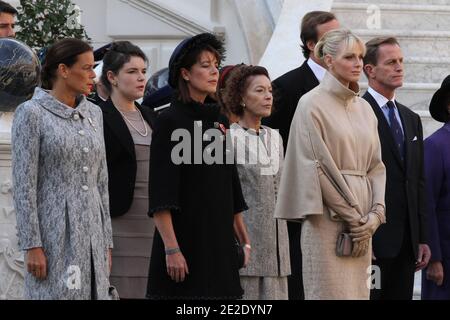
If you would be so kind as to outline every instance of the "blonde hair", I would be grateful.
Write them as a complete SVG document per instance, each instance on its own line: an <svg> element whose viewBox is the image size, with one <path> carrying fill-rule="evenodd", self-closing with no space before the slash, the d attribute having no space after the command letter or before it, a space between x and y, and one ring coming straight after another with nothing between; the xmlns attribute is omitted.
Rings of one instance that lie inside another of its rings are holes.
<svg viewBox="0 0 450 320"><path fill-rule="evenodd" d="M356 45L359 45L362 51L362 55L364 56L366 52L366 47L362 40L356 35L347 29L336 29L338 30L333 30L326 33L324 35L318 42L315 47L314 52L315 56L322 61L327 54L328 54L335 58L336 58L342 47L344 44L343 51L350 50Z"/></svg>

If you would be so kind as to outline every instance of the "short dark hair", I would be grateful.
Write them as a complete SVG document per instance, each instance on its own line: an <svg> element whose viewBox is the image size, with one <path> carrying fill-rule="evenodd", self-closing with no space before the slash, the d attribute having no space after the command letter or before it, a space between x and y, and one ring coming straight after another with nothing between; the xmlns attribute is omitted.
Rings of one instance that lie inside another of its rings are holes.
<svg viewBox="0 0 450 320"><path fill-rule="evenodd" d="M113 42L103 58L103 66L101 78L102 82L109 91L112 92L112 86L107 76L108 70L115 74L118 74L120 70L124 65L130 61L131 57L139 57L143 59L148 64L148 59L143 51L137 46L128 41L117 41Z"/></svg>
<svg viewBox="0 0 450 320"><path fill-rule="evenodd" d="M309 58L311 51L308 47L307 44L308 41L313 40L314 42L318 42L318 35L317 26L321 25L333 20L337 20L336 16L333 13L324 11L311 11L306 14L303 18L301 24L301 33L300 37L302 42L302 46L303 54L306 59Z"/></svg>
<svg viewBox="0 0 450 320"><path fill-rule="evenodd" d="M371 64L375 66L376 66L378 62L379 52L379 47L386 44L394 45L398 45L399 47L399 43L398 41L395 37L389 36L391 37L377 37L370 40L366 43L366 53L363 59L364 65ZM364 71L366 75L368 74Z"/></svg>
<svg viewBox="0 0 450 320"><path fill-rule="evenodd" d="M18 12L13 6L6 2L0 0L0 13L6 13L14 15L17 15L18 13Z"/></svg>
<svg viewBox="0 0 450 320"><path fill-rule="evenodd" d="M186 53L181 62L179 66L178 72L181 73L181 69L184 68L190 70L194 64L198 62L200 58L202 53L206 51L212 53L216 58L219 65L221 61L221 57L220 53L211 46L201 46L194 49ZM177 80L177 86L175 92L175 96L184 103L188 103L188 102L192 101L188 87L187 81L182 77L178 75Z"/></svg>
<svg viewBox="0 0 450 320"><path fill-rule="evenodd" d="M224 89L222 93L221 98L226 109L228 111L238 116L242 116L244 112L244 108L241 104L242 98L245 92L248 88L250 84L249 79L254 76L262 75L267 77L270 81L270 77L267 69L261 66L241 65L236 67L231 71L229 76L226 81Z"/></svg>
<svg viewBox="0 0 450 320"><path fill-rule="evenodd" d="M56 71L59 65L63 64L69 67L73 66L78 60L78 56L84 53L89 51L93 51L93 49L89 44L84 41L78 39L72 38L67 38L59 41L54 44L49 48L44 60L41 73L42 79L42 88L51 90L53 86L53 82L56 76Z"/></svg>

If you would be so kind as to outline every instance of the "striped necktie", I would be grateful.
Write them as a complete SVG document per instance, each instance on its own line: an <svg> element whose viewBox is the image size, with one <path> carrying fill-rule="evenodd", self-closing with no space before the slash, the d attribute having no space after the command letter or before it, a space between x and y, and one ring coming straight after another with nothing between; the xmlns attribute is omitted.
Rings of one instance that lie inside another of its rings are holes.
<svg viewBox="0 0 450 320"><path fill-rule="evenodd" d="M395 105L392 101L388 101L387 105L389 109L389 115L390 125L391 131L393 135L395 143L399 150L402 160L403 162L405 153L404 155L405 150L404 145L404 137L403 132L398 119L397 118L395 112Z"/></svg>

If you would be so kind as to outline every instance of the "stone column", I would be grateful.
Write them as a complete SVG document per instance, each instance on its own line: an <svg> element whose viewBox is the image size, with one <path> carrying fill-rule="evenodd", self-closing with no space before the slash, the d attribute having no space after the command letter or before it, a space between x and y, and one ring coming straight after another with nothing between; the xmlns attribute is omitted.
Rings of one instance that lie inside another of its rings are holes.
<svg viewBox="0 0 450 320"><path fill-rule="evenodd" d="M332 6L332 0L319 0L315 1L305 0L284 0L280 15L274 31L269 43L259 63L261 65L267 68L272 80L289 71L300 66L304 59L300 45L301 44L300 35L300 24L303 17L309 11L317 10L330 11Z"/></svg>
<svg viewBox="0 0 450 320"><path fill-rule="evenodd" d="M0 112L0 300L11 299L23 299L24 264L23 253L18 249L15 212L13 207L12 190L11 165L11 129L13 114L12 112Z"/></svg>
<svg viewBox="0 0 450 320"><path fill-rule="evenodd" d="M244 1L236 0L231 1L234 6L235 13L239 20L240 26L246 42L249 59L249 64L257 64L265 50L273 32L274 24L273 18L270 11L262 0L248 0Z"/></svg>

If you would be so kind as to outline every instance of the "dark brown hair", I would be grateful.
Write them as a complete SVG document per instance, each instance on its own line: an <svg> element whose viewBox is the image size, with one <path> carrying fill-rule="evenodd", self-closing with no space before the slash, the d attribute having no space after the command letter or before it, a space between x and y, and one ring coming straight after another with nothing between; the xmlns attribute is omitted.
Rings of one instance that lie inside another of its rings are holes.
<svg viewBox="0 0 450 320"><path fill-rule="evenodd" d="M219 76L218 87L216 95L217 96L217 100L221 106L224 111L228 112L225 107L222 100L222 96L224 91L227 79L229 78L235 68L245 65L246 64L242 63L240 64L232 65L228 65L221 68Z"/></svg>
<svg viewBox="0 0 450 320"><path fill-rule="evenodd" d="M303 17L301 25L301 33L300 37L302 42L301 48L302 47L304 57L307 59L309 58L311 51L307 46L307 42L311 40L317 43L319 39L318 38L318 33L317 26L321 25L333 20L337 19L333 13L324 11L313 11L309 12Z"/></svg>
<svg viewBox="0 0 450 320"><path fill-rule="evenodd" d="M42 88L46 89L51 90L53 86L53 83L56 77L56 71L61 63L69 67L73 66L77 61L79 55L89 51L93 51L92 47L87 43L81 40L73 38L66 38L68 39L63 39L57 42L49 48L44 60L41 73L42 81Z"/></svg>
<svg viewBox="0 0 450 320"><path fill-rule="evenodd" d="M6 13L14 15L17 15L18 13L16 9L13 6L6 2L0 0L0 13Z"/></svg>
<svg viewBox="0 0 450 320"><path fill-rule="evenodd" d="M226 81L224 89L221 95L222 102L227 110L235 115L242 116L244 112L244 108L241 104L242 98L245 92L248 88L250 84L249 79L254 76L262 75L267 77L270 81L270 78L267 69L261 66L241 65L236 67L231 71L229 76Z"/></svg>
<svg viewBox="0 0 450 320"><path fill-rule="evenodd" d="M181 69L184 68L190 70L194 64L198 62L203 52L207 51L213 54L217 60L217 61L220 66L221 58L220 53L210 46L200 47L190 51L185 56L180 64L178 71L179 73L177 87L175 91L175 96L184 103L188 103L188 102L192 101L188 87L187 81L182 78L181 73Z"/></svg>
<svg viewBox="0 0 450 320"><path fill-rule="evenodd" d="M377 37L370 40L366 43L366 53L363 59L364 65L370 64L376 66L378 62L379 51L379 47L386 44L395 45L399 45L399 44L398 40L394 37ZM367 75L366 71L364 70L365 74Z"/></svg>
<svg viewBox="0 0 450 320"><path fill-rule="evenodd" d="M137 46L128 41L116 41L118 42L113 42L111 46L107 51L103 59L103 65L101 79L102 82L108 90L110 92L112 92L112 87L110 82L107 76L108 71L110 71L114 74L117 75L123 66L130 61L131 57L139 57L143 59L148 64L148 60L144 52Z"/></svg>

